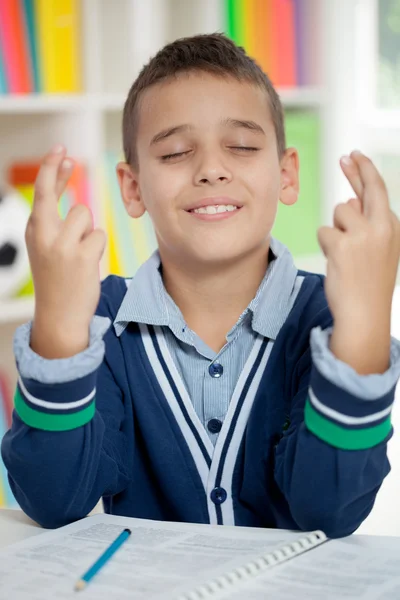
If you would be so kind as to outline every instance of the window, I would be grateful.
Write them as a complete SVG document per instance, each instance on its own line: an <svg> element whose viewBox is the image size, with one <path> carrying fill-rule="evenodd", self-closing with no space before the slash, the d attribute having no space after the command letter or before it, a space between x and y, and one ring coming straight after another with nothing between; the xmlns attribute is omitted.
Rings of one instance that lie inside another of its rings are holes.
<svg viewBox="0 0 400 600"><path fill-rule="evenodd" d="M400 0L358 0L358 15L356 72L358 96L357 101L360 118L359 126L362 148L374 161L384 178L388 188L392 208L400 217Z"/></svg>

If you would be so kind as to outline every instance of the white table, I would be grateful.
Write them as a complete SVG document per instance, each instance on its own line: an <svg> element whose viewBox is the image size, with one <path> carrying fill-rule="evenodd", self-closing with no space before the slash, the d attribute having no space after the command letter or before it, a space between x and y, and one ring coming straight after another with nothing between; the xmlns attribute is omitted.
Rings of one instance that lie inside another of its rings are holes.
<svg viewBox="0 0 400 600"><path fill-rule="evenodd" d="M4 547L15 542L19 541L46 531L28 517L20 509L8 509L0 508L0 548Z"/></svg>

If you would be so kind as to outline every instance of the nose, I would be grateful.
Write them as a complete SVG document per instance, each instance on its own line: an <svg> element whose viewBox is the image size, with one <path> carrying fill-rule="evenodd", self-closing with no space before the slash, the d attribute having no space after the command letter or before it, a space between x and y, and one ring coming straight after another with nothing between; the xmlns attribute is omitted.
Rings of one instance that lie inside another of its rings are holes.
<svg viewBox="0 0 400 600"><path fill-rule="evenodd" d="M208 185L214 185L218 183L229 183L232 179L232 174L228 166L224 163L223 158L219 152L214 151L214 152L209 151L203 153L199 160L195 174L195 185L199 186Z"/></svg>

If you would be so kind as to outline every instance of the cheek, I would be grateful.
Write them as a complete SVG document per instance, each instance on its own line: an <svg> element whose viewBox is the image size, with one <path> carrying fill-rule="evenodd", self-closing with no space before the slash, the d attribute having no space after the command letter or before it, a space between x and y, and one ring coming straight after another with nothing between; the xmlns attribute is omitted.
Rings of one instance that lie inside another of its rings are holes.
<svg viewBox="0 0 400 600"><path fill-rule="evenodd" d="M180 194L181 186L181 179L178 173L173 173L173 169L161 168L154 168L149 168L142 172L140 179L140 187L143 201L147 211L155 224L159 223L162 228L162 222L171 217L173 213L170 209L175 205Z"/></svg>
<svg viewBox="0 0 400 600"><path fill-rule="evenodd" d="M255 200L257 206L263 210L263 212L267 211L278 202L280 189L280 179L276 170L272 170L262 162L261 164L253 165L245 170L243 173L244 180L252 196Z"/></svg>

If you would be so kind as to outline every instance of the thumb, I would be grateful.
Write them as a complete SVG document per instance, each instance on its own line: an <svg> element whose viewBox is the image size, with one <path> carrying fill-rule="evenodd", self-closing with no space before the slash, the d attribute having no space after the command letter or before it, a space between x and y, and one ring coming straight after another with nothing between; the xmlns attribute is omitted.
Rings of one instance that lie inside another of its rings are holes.
<svg viewBox="0 0 400 600"><path fill-rule="evenodd" d="M335 246L340 240L344 233L333 227L323 226L318 229L317 234L319 244L325 256L328 258L331 254Z"/></svg>

